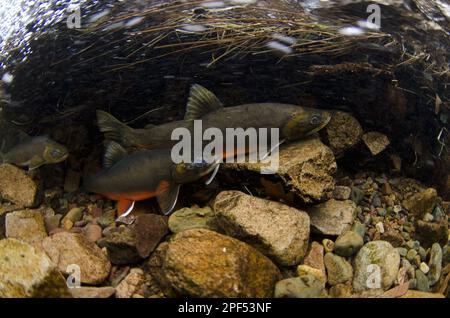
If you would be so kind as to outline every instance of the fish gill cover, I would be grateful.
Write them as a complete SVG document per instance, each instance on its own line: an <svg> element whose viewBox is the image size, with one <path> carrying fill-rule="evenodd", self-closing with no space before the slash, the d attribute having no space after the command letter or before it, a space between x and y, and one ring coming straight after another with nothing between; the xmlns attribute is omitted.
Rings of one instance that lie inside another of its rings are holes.
<svg viewBox="0 0 450 318"><path fill-rule="evenodd" d="M448 79L449 16L448 4L441 0L315 1L263 1L205 1L118 1L13 1L9 0L2 11L1 48L4 96L3 116L35 130L75 122L93 126L92 118L96 109L106 109L123 120L138 125L157 124L183 118L187 93L193 82L209 86L226 105L254 102L272 101L351 111L365 125L387 134L407 162L424 168L424 177L447 156L449 100ZM381 29L366 23L370 3L381 6ZM75 23L78 8L80 26ZM72 27L68 27L68 19L72 19Z"/></svg>

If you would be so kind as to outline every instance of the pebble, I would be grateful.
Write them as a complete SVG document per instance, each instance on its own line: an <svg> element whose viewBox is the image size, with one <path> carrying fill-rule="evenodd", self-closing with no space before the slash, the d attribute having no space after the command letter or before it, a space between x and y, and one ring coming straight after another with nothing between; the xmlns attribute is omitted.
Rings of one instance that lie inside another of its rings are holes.
<svg viewBox="0 0 450 318"><path fill-rule="evenodd" d="M129 274L116 286L116 298L130 298L139 290L145 279L142 270L133 271L133 269L131 269Z"/></svg>
<svg viewBox="0 0 450 318"><path fill-rule="evenodd" d="M320 244L316 242L312 242L310 248L309 252L307 254L304 259L303 264L319 270L325 275L326 274L325 267L323 259L324 255L324 247Z"/></svg>
<svg viewBox="0 0 450 318"><path fill-rule="evenodd" d="M62 215L60 214L57 214L53 215L45 216L44 219L45 227L47 231L47 233L49 233L58 228L59 228Z"/></svg>
<svg viewBox="0 0 450 318"><path fill-rule="evenodd" d="M426 263L422 262L421 261L419 268L424 274L427 274L428 273L430 269Z"/></svg>
<svg viewBox="0 0 450 318"><path fill-rule="evenodd" d="M421 261L425 261L426 260L427 252L423 247L419 247L418 253L419 253L421 260Z"/></svg>
<svg viewBox="0 0 450 318"><path fill-rule="evenodd" d="M174 212L169 218L168 223L169 230L173 233L178 233L184 230L198 228L203 228L217 231L218 227L216 223L214 211L208 206L202 208L199 207L183 208Z"/></svg>
<svg viewBox="0 0 450 318"><path fill-rule="evenodd" d="M325 202L308 208L307 211L310 218L312 232L313 231L320 234L338 236L346 230L351 227L356 217L357 211L357 207L355 203L349 200L343 201L339 201L332 199Z"/></svg>
<svg viewBox="0 0 450 318"><path fill-rule="evenodd" d="M353 274L353 270L351 264L342 257L339 256L332 253L326 253L324 257L324 261L327 272L328 284L333 285L344 283L351 281Z"/></svg>
<svg viewBox="0 0 450 318"><path fill-rule="evenodd" d="M418 270L415 271L415 274L417 282L417 287L416 285L417 290L424 292L429 292L430 290L430 286L429 281L427 277L422 271L418 269Z"/></svg>
<svg viewBox="0 0 450 318"><path fill-rule="evenodd" d="M438 243L434 243L431 248L430 253L430 260L428 266L429 264L430 271L428 275L429 280L430 282L430 286L434 286L439 280L441 276L442 266L442 256L443 258L442 250L439 244Z"/></svg>
<svg viewBox="0 0 450 318"><path fill-rule="evenodd" d="M380 207L376 209L379 216L386 216L387 212L388 211L384 208L380 208Z"/></svg>
<svg viewBox="0 0 450 318"><path fill-rule="evenodd" d="M379 233L383 234L385 230L384 231L384 226L382 222L378 222L376 225L376 229L377 229Z"/></svg>
<svg viewBox="0 0 450 318"><path fill-rule="evenodd" d="M88 224L84 229L84 233L87 239L92 242L95 242L101 238L102 238L102 229L99 225L93 224Z"/></svg>
<svg viewBox="0 0 450 318"><path fill-rule="evenodd" d="M406 258L411 262L413 262L417 254L417 251L413 249L410 249L407 253Z"/></svg>
<svg viewBox="0 0 450 318"><path fill-rule="evenodd" d="M423 221L428 222L434 221L433 220L434 218L432 214L428 213L426 213L423 218Z"/></svg>
<svg viewBox="0 0 450 318"><path fill-rule="evenodd" d="M342 234L336 239L333 251L337 254L341 256L348 257L358 252L361 247L362 247L364 243L362 237L355 232L351 231L348 231Z"/></svg>
<svg viewBox="0 0 450 318"><path fill-rule="evenodd" d="M397 250L399 253L401 257L406 257L408 251L407 249L402 247L398 247Z"/></svg>
<svg viewBox="0 0 450 318"><path fill-rule="evenodd" d="M350 198L352 190L350 187L344 186L336 186L333 193L333 197L337 200L347 200Z"/></svg>
<svg viewBox="0 0 450 318"><path fill-rule="evenodd" d="M303 275L305 276L285 279L280 281L276 283L275 287L274 298L318 298L326 296L325 287L325 283L312 275Z"/></svg>
<svg viewBox="0 0 450 318"><path fill-rule="evenodd" d="M103 228L105 228L114 223L116 218L116 214L115 210L108 210L100 217L97 220L98 225L99 225Z"/></svg>
<svg viewBox="0 0 450 318"><path fill-rule="evenodd" d="M353 231L359 235L363 238L364 238L366 229L364 224L361 223L356 221L352 226L351 229Z"/></svg>
<svg viewBox="0 0 450 318"><path fill-rule="evenodd" d="M329 239L324 239L322 242L323 247L324 245L324 249L326 253L331 252L332 252L334 248L334 244L335 245L333 241Z"/></svg>
<svg viewBox="0 0 450 318"><path fill-rule="evenodd" d="M351 194L350 198L354 203L359 204L362 200L364 196L364 191L357 187L352 187L351 190Z"/></svg>

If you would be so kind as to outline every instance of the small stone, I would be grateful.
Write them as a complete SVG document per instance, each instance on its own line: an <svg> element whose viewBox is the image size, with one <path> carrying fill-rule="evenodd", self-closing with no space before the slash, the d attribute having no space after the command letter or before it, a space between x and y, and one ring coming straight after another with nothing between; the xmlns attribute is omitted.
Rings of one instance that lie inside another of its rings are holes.
<svg viewBox="0 0 450 318"><path fill-rule="evenodd" d="M311 245L309 252L307 254L304 259L303 264L319 270L325 275L326 274L325 269L324 260L323 262L324 252L324 247L320 244L316 242L312 242Z"/></svg>
<svg viewBox="0 0 450 318"><path fill-rule="evenodd" d="M398 247L397 250L399 253L401 257L406 257L408 251L407 249L402 247Z"/></svg>
<svg viewBox="0 0 450 318"><path fill-rule="evenodd" d="M47 298L51 297L53 298L70 297L66 283L67 282L51 261L44 253L28 244L14 239L4 239L0 241L0 298Z"/></svg>
<svg viewBox="0 0 450 318"><path fill-rule="evenodd" d="M325 284L326 280L326 277L324 273L319 269L314 268L307 265L298 265L297 270L297 275L301 277L307 275L311 275L318 279L319 280L323 281Z"/></svg>
<svg viewBox="0 0 450 318"><path fill-rule="evenodd" d="M427 274L428 273L430 269L426 263L422 262L423 263L420 263L419 269L425 274Z"/></svg>
<svg viewBox="0 0 450 318"><path fill-rule="evenodd" d="M304 275L306 276L290 278L282 280L276 283L275 287L274 298L315 298L326 297L325 287L325 283L319 279L311 275Z"/></svg>
<svg viewBox="0 0 450 318"><path fill-rule="evenodd" d="M13 212L7 214L5 220L5 234L7 238L14 238L27 243L35 247L39 247L43 239L48 236L45 227L43 216L40 210L21 210Z"/></svg>
<svg viewBox="0 0 450 318"><path fill-rule="evenodd" d="M338 201L333 199L324 203L311 207L307 211L310 217L311 225L312 230L321 234L338 236L345 230L350 228L356 216L356 204L350 200L342 201Z"/></svg>
<svg viewBox="0 0 450 318"><path fill-rule="evenodd" d="M111 266L105 254L93 243L87 240L83 235L66 232L61 232L45 239L42 243L44 250L51 259L58 267L61 272L68 274L72 272L71 266L76 265L80 268L81 273L80 278L81 282L94 285L102 283L108 277Z"/></svg>
<svg viewBox="0 0 450 318"><path fill-rule="evenodd" d="M329 239L324 239L322 242L322 244L326 253L331 252L334 250L334 245L335 245L333 241Z"/></svg>
<svg viewBox="0 0 450 318"><path fill-rule="evenodd" d="M214 211L208 206L202 208L197 207L185 208L176 211L169 217L168 224L169 228L172 233L178 233L184 230L198 228L203 228L215 231L217 231L218 227L216 223Z"/></svg>
<svg viewBox="0 0 450 318"><path fill-rule="evenodd" d="M385 230L384 229L384 224L382 222L378 222L375 226L376 226L377 231L382 234L383 234Z"/></svg>
<svg viewBox="0 0 450 318"><path fill-rule="evenodd" d="M417 254L417 251L413 249L410 249L407 254L406 257L410 262L413 262Z"/></svg>
<svg viewBox="0 0 450 318"><path fill-rule="evenodd" d="M342 234L336 239L333 251L337 254L341 256L347 257L357 253L364 243L362 237L356 233L352 231L348 231Z"/></svg>
<svg viewBox="0 0 450 318"><path fill-rule="evenodd" d="M70 288L69 290L73 298L108 298L112 297L115 293L115 288L110 286L106 287L88 287L82 286L78 288Z"/></svg>
<svg viewBox="0 0 450 318"><path fill-rule="evenodd" d="M426 260L427 252L423 247L419 247L418 253L419 253L421 261L425 261Z"/></svg>
<svg viewBox="0 0 450 318"><path fill-rule="evenodd" d="M366 229L364 224L361 223L357 221L352 225L351 230L353 231L359 235L363 238L364 238Z"/></svg>
<svg viewBox="0 0 450 318"><path fill-rule="evenodd" d="M429 188L424 191L418 193L407 199L402 202L403 206L413 215L419 219L423 218L425 214L429 213L433 213L433 209L434 209L439 200L436 190L432 188Z"/></svg>
<svg viewBox="0 0 450 318"><path fill-rule="evenodd" d="M98 218L97 223L99 225L103 228L105 228L114 223L116 218L116 214L115 210L108 210L110 211L106 211L102 216Z"/></svg>
<svg viewBox="0 0 450 318"><path fill-rule="evenodd" d="M362 137L362 139L370 151L374 156L377 155L387 148L386 147L390 144L390 142L387 136L381 133L377 132L366 132Z"/></svg>
<svg viewBox="0 0 450 318"><path fill-rule="evenodd" d="M63 223L63 228L66 230L71 230L73 228L74 224L71 220L65 220Z"/></svg>
<svg viewBox="0 0 450 318"><path fill-rule="evenodd" d="M64 217L62 220L62 224L65 224L66 221L69 220L73 223L72 224L82 219L84 208L77 207L72 209L64 216Z"/></svg>
<svg viewBox="0 0 450 318"><path fill-rule="evenodd" d="M325 253L324 261L327 273L327 278L328 284L333 285L344 283L351 281L353 274L353 270L351 264L344 259L344 258L339 256L332 253Z"/></svg>
<svg viewBox="0 0 450 318"><path fill-rule="evenodd" d="M54 214L56 215L45 216L44 219L45 226L47 233L50 233L56 229L59 228L62 215L60 214Z"/></svg>
<svg viewBox="0 0 450 318"><path fill-rule="evenodd" d="M278 263L285 266L291 266L299 264L305 255L308 247L308 243L310 227L310 221L307 213L277 202L254 197L238 191L223 191L217 195L214 205L214 209L217 223L226 234L248 243Z"/></svg>
<svg viewBox="0 0 450 318"><path fill-rule="evenodd" d="M330 287L329 293L332 298L350 298L352 295L352 287L350 283L346 283L348 284L338 284Z"/></svg>
<svg viewBox="0 0 450 318"><path fill-rule="evenodd" d="M339 200L348 200L350 197L352 191L350 187L344 186L336 186L334 190L333 195L334 199Z"/></svg>
<svg viewBox="0 0 450 318"><path fill-rule="evenodd" d="M439 280L441 276L442 266L442 256L443 258L442 250L439 244L438 243L434 243L431 248L429 265L430 271L428 275L430 286L434 286Z"/></svg>
<svg viewBox="0 0 450 318"><path fill-rule="evenodd" d="M442 219L446 217L446 215L441 206L438 204L433 211L432 215L434 220L438 221L438 222L442 220Z"/></svg>
<svg viewBox="0 0 450 318"><path fill-rule="evenodd" d="M387 241L392 244L391 245L395 247L399 247L403 245L405 241L402 235L398 232L394 230L390 229L386 231L380 236L381 240Z"/></svg>
<svg viewBox="0 0 450 318"><path fill-rule="evenodd" d="M393 210L393 212L397 214L403 210L401 206L402 205L394 205Z"/></svg>
<svg viewBox="0 0 450 318"><path fill-rule="evenodd" d="M378 208L376 209L378 214L378 215L383 217L386 216L387 212L388 211L384 208Z"/></svg>
<svg viewBox="0 0 450 318"><path fill-rule="evenodd" d="M144 282L145 280L143 273L138 271L133 271L135 272L130 271L130 272L116 287L116 298L131 298L140 288Z"/></svg>
<svg viewBox="0 0 450 318"><path fill-rule="evenodd" d="M390 288L396 279L400 263L400 256L397 250L389 243L385 241L373 241L364 245L359 251L354 260L354 273L353 286L354 290L358 292L375 288L379 288L386 290ZM374 271L379 271L381 275L381 281L379 286L373 286L367 283L372 281Z"/></svg>
<svg viewBox="0 0 450 318"><path fill-rule="evenodd" d="M372 205L377 208L381 207L382 203L380 197L377 195L375 195L372 200Z"/></svg>
<svg viewBox="0 0 450 318"><path fill-rule="evenodd" d="M323 129L327 143L336 155L338 156L342 154L356 145L361 139L363 132L362 128L359 122L351 115L345 112L339 111L334 111L331 119L327 126Z"/></svg>
<svg viewBox="0 0 450 318"><path fill-rule="evenodd" d="M84 229L84 233L87 239L92 242L96 242L98 240L102 238L102 229L99 225L93 224L88 224Z"/></svg>
<svg viewBox="0 0 450 318"><path fill-rule="evenodd" d="M429 281L427 277L422 271L418 269L418 270L415 271L415 275L417 280L417 287L416 285L417 290L424 292L429 292L430 290L430 286Z"/></svg>
<svg viewBox="0 0 450 318"><path fill-rule="evenodd" d="M21 169L9 164L0 164L0 197L20 207L34 207L39 204L38 192L38 188L35 182Z"/></svg>
<svg viewBox="0 0 450 318"><path fill-rule="evenodd" d="M428 213L426 213L423 218L423 221L428 222L434 221L433 220L434 218L432 214Z"/></svg>
<svg viewBox="0 0 450 318"><path fill-rule="evenodd" d="M392 188L390 184L391 183L385 182L387 183L382 184L381 188L381 192L385 195L389 195L393 193Z"/></svg>
<svg viewBox="0 0 450 318"><path fill-rule="evenodd" d="M364 196L364 191L357 187L353 187L352 186L351 191L352 189L350 199L356 204L358 204L363 200Z"/></svg>

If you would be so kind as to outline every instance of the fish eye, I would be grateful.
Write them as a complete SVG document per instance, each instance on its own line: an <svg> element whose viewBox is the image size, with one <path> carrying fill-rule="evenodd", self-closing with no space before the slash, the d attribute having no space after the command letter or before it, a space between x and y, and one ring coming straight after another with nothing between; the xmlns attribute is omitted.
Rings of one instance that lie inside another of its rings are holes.
<svg viewBox="0 0 450 318"><path fill-rule="evenodd" d="M320 116L318 115L313 115L310 120L310 124L313 125L318 125L320 122Z"/></svg>
<svg viewBox="0 0 450 318"><path fill-rule="evenodd" d="M60 157L64 154L63 153L61 150L57 149L52 149L50 153L52 157L56 157L54 158Z"/></svg>

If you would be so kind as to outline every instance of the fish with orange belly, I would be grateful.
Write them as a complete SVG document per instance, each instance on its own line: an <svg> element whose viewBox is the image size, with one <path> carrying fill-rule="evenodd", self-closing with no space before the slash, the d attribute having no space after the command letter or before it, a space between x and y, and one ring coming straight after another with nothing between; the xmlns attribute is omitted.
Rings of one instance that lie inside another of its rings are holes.
<svg viewBox="0 0 450 318"><path fill-rule="evenodd" d="M118 202L117 211L119 216L123 218L131 213L136 202L152 198L156 198L162 213L166 215L171 213L176 204L181 184L193 182L211 173L207 183L212 180L217 172L218 163L195 162L175 164L171 157L171 149L144 150L130 154L121 146L115 142L109 142L106 148L104 159L104 170L86 180L83 187L87 191L100 194L110 199Z"/></svg>

